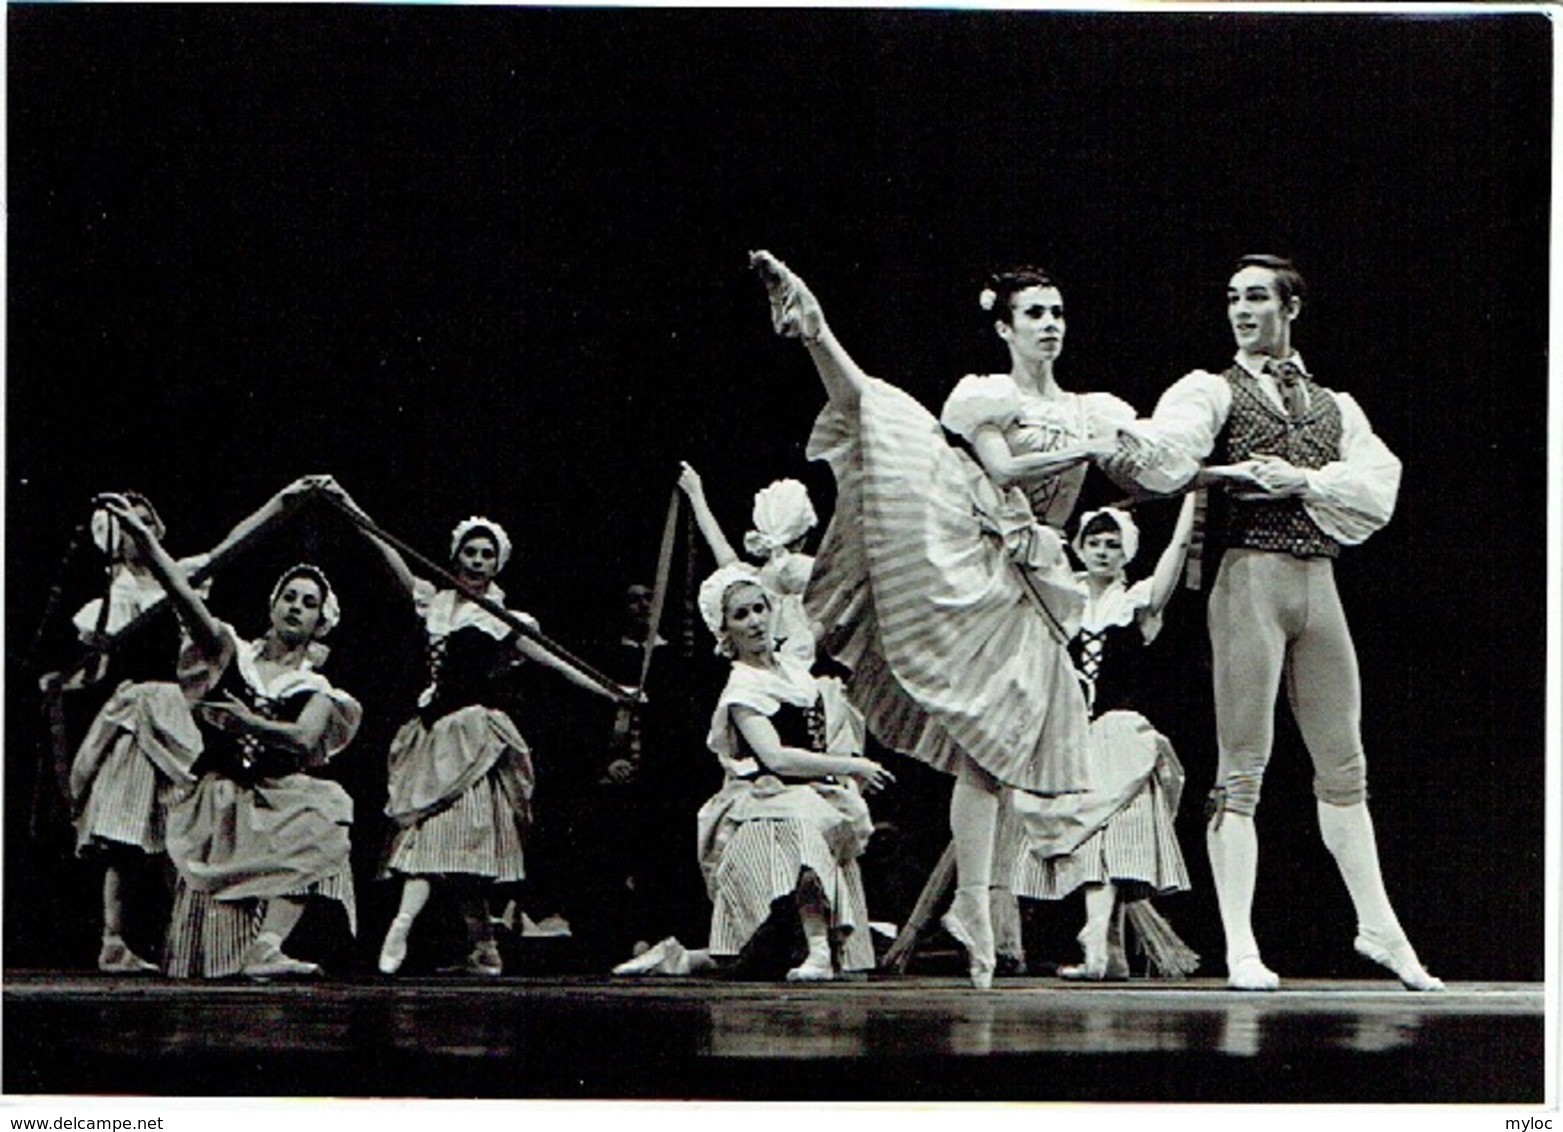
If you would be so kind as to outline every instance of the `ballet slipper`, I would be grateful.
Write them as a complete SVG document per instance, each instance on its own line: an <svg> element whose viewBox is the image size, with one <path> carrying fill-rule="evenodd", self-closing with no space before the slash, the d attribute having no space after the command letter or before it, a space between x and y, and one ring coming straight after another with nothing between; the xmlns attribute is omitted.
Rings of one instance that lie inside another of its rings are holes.
<svg viewBox="0 0 1563 1132"><path fill-rule="evenodd" d="M1420 962L1407 938L1402 936L1394 940L1385 940L1369 931L1362 931L1354 940L1354 948L1361 955L1385 967L1395 974L1407 990L1422 992L1438 992L1446 989L1442 980L1428 973Z"/></svg>
<svg viewBox="0 0 1563 1132"><path fill-rule="evenodd" d="M836 974L828 955L822 960L812 954L799 966L788 970L785 977L787 982L822 982L835 980Z"/></svg>
<svg viewBox="0 0 1563 1132"><path fill-rule="evenodd" d="M112 974L144 974L157 972L160 968L135 953L118 937L106 937L103 942L97 961L99 971Z"/></svg>
<svg viewBox="0 0 1563 1132"><path fill-rule="evenodd" d="M807 342L817 342L823 328L823 316L818 302L801 279L776 258L766 251L751 252L750 261L759 274L767 290L774 330L779 335L799 338Z"/></svg>
<svg viewBox="0 0 1563 1132"><path fill-rule="evenodd" d="M252 979L265 980L273 978L312 977L321 975L322 969L318 964L293 959L282 952L280 938L268 932L257 937L248 950L240 969L241 974Z"/></svg>
<svg viewBox="0 0 1563 1132"><path fill-rule="evenodd" d="M1279 989L1280 977L1265 965L1257 953L1250 953L1228 961L1228 987L1232 989L1262 991L1273 991Z"/></svg>
<svg viewBox="0 0 1563 1132"><path fill-rule="evenodd" d="M974 988L981 990L991 989L996 963L986 889L974 895L974 890L959 888L950 909L941 919L941 925L967 952L970 979ZM961 911L961 905L976 905L975 915L971 909Z"/></svg>
<svg viewBox="0 0 1563 1132"><path fill-rule="evenodd" d="M392 920L387 932L378 960L378 970L385 975L395 974L403 964L407 953L409 935L415 918L408 913L398 913Z"/></svg>
<svg viewBox="0 0 1563 1132"><path fill-rule="evenodd" d="M680 976L690 974L690 959L687 950L676 938L670 936L614 967L611 974L623 976L636 975L665 975Z"/></svg>

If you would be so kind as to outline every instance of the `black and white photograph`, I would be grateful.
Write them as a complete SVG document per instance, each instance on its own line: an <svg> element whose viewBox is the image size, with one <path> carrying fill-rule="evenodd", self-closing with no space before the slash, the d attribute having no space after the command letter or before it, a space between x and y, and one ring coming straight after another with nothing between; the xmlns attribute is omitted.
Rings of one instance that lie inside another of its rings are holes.
<svg viewBox="0 0 1563 1132"><path fill-rule="evenodd" d="M1 1107L53 1116L148 1116L158 1103L319 1102L280 1111L320 1124L392 1101L441 1102L632 1102L625 1120L674 1102L1006 1102L1006 1119L1128 1119L1152 1105L1332 1113L1481 1105L1489 1126L1557 1106L1556 998L1558 457L1550 346L1557 9L1544 5L664 7L497 4L14 3L5 8L5 755Z"/></svg>

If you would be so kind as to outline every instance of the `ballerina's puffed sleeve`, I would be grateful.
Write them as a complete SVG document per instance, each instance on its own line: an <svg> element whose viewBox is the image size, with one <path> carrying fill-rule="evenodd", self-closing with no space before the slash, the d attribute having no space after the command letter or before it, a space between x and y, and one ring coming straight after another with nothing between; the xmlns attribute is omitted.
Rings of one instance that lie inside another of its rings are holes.
<svg viewBox="0 0 1563 1132"><path fill-rule="evenodd" d="M1401 462L1373 431L1362 409L1350 395L1331 391L1342 414L1341 458L1306 472L1308 492L1304 499L1304 508L1324 532L1347 546L1361 543L1387 523L1395 508L1402 471Z"/></svg>
<svg viewBox="0 0 1563 1132"><path fill-rule="evenodd" d="M313 678L309 686L318 694L323 694L329 702L331 709L327 724L312 754L315 762L329 761L349 745L359 730L363 717L363 707L352 695L336 687L319 674L311 672L305 675Z"/></svg>
<svg viewBox="0 0 1563 1132"><path fill-rule="evenodd" d="M1082 402L1090 437L1113 436L1118 430L1133 423L1136 418L1136 411L1127 401L1110 393L1100 392L1091 392L1082 395Z"/></svg>
<svg viewBox="0 0 1563 1132"><path fill-rule="evenodd" d="M782 703L761 671L750 666L734 664L713 713L706 746L715 753L729 777L746 777L759 771L759 763L751 756L743 755L738 732L732 713L734 707L746 707L766 716L774 715Z"/></svg>
<svg viewBox="0 0 1563 1132"><path fill-rule="evenodd" d="M1012 378L1005 374L967 375L959 381L948 397L941 412L941 424L969 443L980 425L991 424L1001 429L1017 418L1021 407L1019 391Z"/></svg>

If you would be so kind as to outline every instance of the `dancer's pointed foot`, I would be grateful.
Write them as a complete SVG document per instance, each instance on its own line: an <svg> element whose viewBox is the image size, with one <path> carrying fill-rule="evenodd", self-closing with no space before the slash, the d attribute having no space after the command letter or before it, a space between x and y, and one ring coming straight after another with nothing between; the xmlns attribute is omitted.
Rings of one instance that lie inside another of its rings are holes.
<svg viewBox="0 0 1563 1132"><path fill-rule="evenodd" d="M800 278L769 252L761 250L750 253L750 261L766 287L770 303L773 328L780 335L800 338L807 342L817 341L823 329L823 315L818 302Z"/></svg>
<svg viewBox="0 0 1563 1132"><path fill-rule="evenodd" d="M1426 992L1444 991L1445 986L1442 980L1428 973L1419 960L1407 938L1402 935L1397 939L1387 940L1365 929L1355 938L1354 947L1359 954L1390 969L1408 990Z"/></svg>
<svg viewBox="0 0 1563 1132"><path fill-rule="evenodd" d="M1228 987L1232 989L1262 991L1273 991L1279 989L1280 977L1266 966L1256 952L1228 960Z"/></svg>
<svg viewBox="0 0 1563 1132"><path fill-rule="evenodd" d="M958 889L950 909L941 919L941 926L967 950L970 977L973 987L982 990L991 989L996 963L989 908L985 892L981 899L971 896L968 890Z"/></svg>
<svg viewBox="0 0 1563 1132"><path fill-rule="evenodd" d="M101 972L113 974L147 974L157 972L160 968L133 952L123 940L117 937L106 937L103 941L97 961L98 968Z"/></svg>
<svg viewBox="0 0 1563 1132"><path fill-rule="evenodd" d="M394 974L401 968L406 956L409 936L414 920L410 914L399 913L392 920L383 943L378 962L378 968L381 973L388 975Z"/></svg>

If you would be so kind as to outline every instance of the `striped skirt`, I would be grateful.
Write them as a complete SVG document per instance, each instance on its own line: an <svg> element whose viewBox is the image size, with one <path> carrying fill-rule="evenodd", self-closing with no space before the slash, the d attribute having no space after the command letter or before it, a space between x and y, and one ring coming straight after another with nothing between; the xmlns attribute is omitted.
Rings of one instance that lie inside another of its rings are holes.
<svg viewBox="0 0 1563 1132"><path fill-rule="evenodd" d="M531 816L530 803L534 780L528 747L507 715L497 710L473 704L443 717L427 727L417 718L402 726L391 745L390 797L386 812L397 824L385 857L382 875L468 875L505 883L525 878L523 847Z"/></svg>
<svg viewBox="0 0 1563 1132"><path fill-rule="evenodd" d="M165 968L172 977L221 977L239 972L244 953L258 933L268 899L281 896L320 897L341 903L351 931L356 932L356 904L349 863L352 801L339 784L299 773L245 787L214 773L201 778L191 796L170 812L168 851L179 875L165 949Z"/></svg>
<svg viewBox="0 0 1563 1132"><path fill-rule="evenodd" d="M265 899L220 900L192 888L181 879L176 889L164 954L165 973L174 978L220 978L238 974L246 953L259 934L266 910ZM335 900L343 906L351 929L356 932L356 904L351 876L345 867L341 872L284 895Z"/></svg>
<svg viewBox="0 0 1563 1132"><path fill-rule="evenodd" d="M771 777L753 781L732 780L701 808L698 821L702 868L713 907L708 947L714 956L736 956L770 915L775 901L794 895L806 868L818 877L826 902L831 933L839 941L842 970L868 970L875 964L866 900L858 862L872 828L867 806L854 789L829 784L783 785Z"/></svg>
<svg viewBox="0 0 1563 1132"><path fill-rule="evenodd" d="M76 753L71 770L71 789L76 808L77 853L110 843L131 846L151 855L165 852L169 810L189 796L196 782L191 769L202 748L201 740L182 692L175 683L123 683L98 713Z"/></svg>
<svg viewBox="0 0 1563 1132"><path fill-rule="evenodd" d="M851 415L827 406L810 437L809 456L830 462L838 487L837 505L815 563L805 601L811 616L827 627L825 648L854 672L850 691L870 730L883 744L952 773L964 753L1005 785L1044 796L1079 792L1088 780L1085 764L1086 705L1064 645L1066 635L1043 608L1036 594L1073 587L1060 539L996 489L976 462L946 443L940 424L915 400L886 383L871 380Z"/></svg>
<svg viewBox="0 0 1563 1132"><path fill-rule="evenodd" d="M1017 895L1038 899L1060 899L1084 884L1142 884L1154 894L1188 890L1190 882L1173 823L1181 792L1183 771L1169 743L1136 713L1117 711L1102 716L1092 724L1091 747L1097 778L1093 792L1070 800L1074 806L1057 806L1050 825L1042 829L1036 806L1028 813L1023 796L1014 799L1023 821L1032 824L1032 838L1009 858L1014 864L1013 889ZM1069 848L1048 853L1046 846Z"/></svg>

